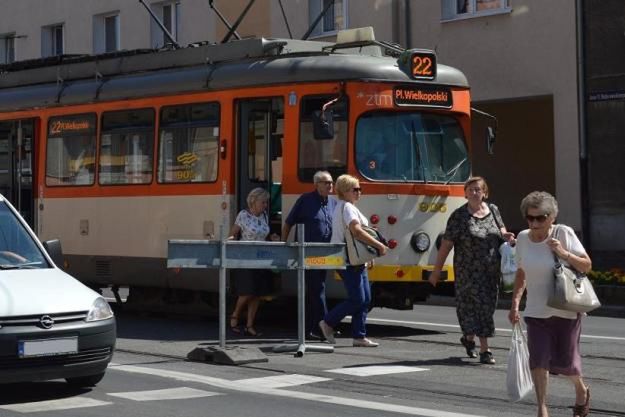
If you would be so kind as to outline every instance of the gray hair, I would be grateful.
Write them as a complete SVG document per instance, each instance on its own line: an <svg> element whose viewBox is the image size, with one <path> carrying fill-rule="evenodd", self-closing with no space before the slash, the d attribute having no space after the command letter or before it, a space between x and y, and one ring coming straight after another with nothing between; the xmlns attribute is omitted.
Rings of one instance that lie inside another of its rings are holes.
<svg viewBox="0 0 625 417"><path fill-rule="evenodd" d="M320 170L321 171L318 171L314 174L313 179L314 184L316 184L323 180L323 177L328 176L331 178L332 178L332 176L328 171L324 171Z"/></svg>
<svg viewBox="0 0 625 417"><path fill-rule="evenodd" d="M523 198L521 202L520 208L522 216L526 216L529 208L541 210L543 213L556 218L558 214L558 204L555 198L550 193L543 191L533 191Z"/></svg>
<svg viewBox="0 0 625 417"><path fill-rule="evenodd" d="M250 208L254 205L253 204L260 200L268 201L269 199L269 193L264 189L260 187L257 187L250 191L248 195L246 201L249 209Z"/></svg>

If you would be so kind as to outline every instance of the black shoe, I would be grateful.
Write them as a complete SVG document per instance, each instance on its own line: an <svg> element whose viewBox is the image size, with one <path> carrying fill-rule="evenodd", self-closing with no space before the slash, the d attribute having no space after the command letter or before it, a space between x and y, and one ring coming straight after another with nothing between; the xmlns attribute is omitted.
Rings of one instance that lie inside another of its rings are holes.
<svg viewBox="0 0 625 417"><path fill-rule="evenodd" d="M491 352L489 351L484 351L486 352L481 352L479 356L480 356L480 363L485 364L494 364L496 363L494 358Z"/></svg>
<svg viewBox="0 0 625 417"><path fill-rule="evenodd" d="M475 341L470 341L464 336L462 336L460 340L460 341L465 348L467 356L470 358L477 358L476 346Z"/></svg>
<svg viewBox="0 0 625 417"><path fill-rule="evenodd" d="M307 333L305 339L311 341L325 341L325 338L322 336L321 335L310 332L311 333Z"/></svg>

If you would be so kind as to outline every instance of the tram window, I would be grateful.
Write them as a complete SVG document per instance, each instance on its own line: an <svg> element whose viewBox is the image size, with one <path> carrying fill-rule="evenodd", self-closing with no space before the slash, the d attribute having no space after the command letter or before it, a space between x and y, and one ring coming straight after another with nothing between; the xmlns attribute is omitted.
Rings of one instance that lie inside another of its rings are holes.
<svg viewBox="0 0 625 417"><path fill-rule="evenodd" d="M462 129L456 119L448 115L441 115L418 112L405 113L391 112L370 112L359 118L356 127L356 139L355 148L357 168L364 177L376 181L454 182L465 182L470 172L470 165Z"/></svg>
<svg viewBox="0 0 625 417"><path fill-rule="evenodd" d="M155 116L152 109L107 112L102 115L102 122L99 161L99 183L103 185L120 184L146 184L152 182L153 138Z"/></svg>
<svg viewBox="0 0 625 417"><path fill-rule="evenodd" d="M48 125L48 131L46 165L46 186L67 186L94 185L96 134L96 114L83 114L50 118Z"/></svg>
<svg viewBox="0 0 625 417"><path fill-rule="evenodd" d="M312 182L314 173L319 170L328 170L335 178L347 171L347 136L348 114L347 101L344 97L331 106L333 112L334 128L334 138L326 140L318 140L313 137L313 114L321 109L325 104L337 96L323 95L325 96L308 96L303 98L301 102L300 119L300 133L298 175L300 182Z"/></svg>
<svg viewBox="0 0 625 417"><path fill-rule="evenodd" d="M219 128L220 108L218 103L196 104L164 107L161 112L161 118L159 136L158 183L177 183L214 182L217 178L219 154Z"/></svg>

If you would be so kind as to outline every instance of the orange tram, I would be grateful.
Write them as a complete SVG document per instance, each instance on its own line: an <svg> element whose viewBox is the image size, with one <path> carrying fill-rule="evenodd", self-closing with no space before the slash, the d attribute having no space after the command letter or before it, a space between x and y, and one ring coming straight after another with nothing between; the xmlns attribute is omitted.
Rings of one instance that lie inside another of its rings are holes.
<svg viewBox="0 0 625 417"><path fill-rule="evenodd" d="M336 176L347 172L359 178L364 191L359 207L389 240L390 250L370 272L374 306L408 309L430 292L427 280L449 214L463 203L463 182L469 177L470 95L467 79L459 70L438 64L432 50L407 50L370 38L350 39L350 32L343 32L337 43L257 38L164 51L126 51L96 56L67 56L0 65L0 192L18 208L42 240L58 238L62 241L66 270L91 287L129 287L128 301L140 306L210 303L216 299L217 273L210 271L166 269L167 239L204 239L218 236L221 226L228 230L251 188L264 187L271 193L270 218L276 233L299 194L312 190L312 175L323 168ZM280 294L295 295L296 282L288 272L278 279ZM342 287L331 274L328 280L328 297L341 297ZM442 279L454 283L453 267L445 265Z"/></svg>

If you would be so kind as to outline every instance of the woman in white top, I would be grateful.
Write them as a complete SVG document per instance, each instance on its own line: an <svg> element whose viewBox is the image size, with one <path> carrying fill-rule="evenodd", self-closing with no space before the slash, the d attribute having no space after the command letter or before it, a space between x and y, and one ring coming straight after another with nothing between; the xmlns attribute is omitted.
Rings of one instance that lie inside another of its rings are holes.
<svg viewBox="0 0 625 417"><path fill-rule="evenodd" d="M338 270L348 295L348 298L336 306L325 315L324 319L318 324L322 332L329 343L335 343L333 328L341 322L346 315L352 315L352 328L353 346L360 347L377 347L379 344L366 338L366 318L371 297L370 286L365 265L347 265L345 270ZM354 204L359 200L362 191L357 178L344 174L337 179L335 190L340 201L334 211L332 222L332 243L345 243L345 227L349 227L352 234L356 239L376 248L381 256L387 253L387 248L362 229L361 225L369 226L367 219Z"/></svg>
<svg viewBox="0 0 625 417"><path fill-rule="evenodd" d="M261 297L272 293L272 276L270 271L266 270L241 269L233 271L231 282L238 296L235 308L230 319L230 329L235 333L242 333L239 324L239 316L247 305L247 319L243 332L250 336L257 336L261 334L255 330L255 320ZM266 211L268 206L269 193L261 188L255 188L247 195L247 202L248 208L239 212L230 232L229 240L254 241L265 241L270 234L270 228ZM269 237L276 242L279 238L275 233Z"/></svg>
<svg viewBox="0 0 625 417"><path fill-rule="evenodd" d="M558 206L554 197L548 193L535 191L527 195L521 202L521 212L528 222L529 229L523 231L517 236L516 250L518 267L509 315L510 322L514 324L520 320L519 305L523 292L527 288L526 305L524 312L524 319L527 325L530 366L535 387L538 406L538 417L549 417L546 401L549 373L567 376L575 387L576 399L573 411L574 417L585 417L589 412L590 391L582 379L579 340L581 332L581 314L552 308L547 305L547 299L553 290L554 280L553 269L555 261L554 256L581 272L588 272L591 268L591 261L580 241L570 227L562 225L553 225L558 213Z"/></svg>

